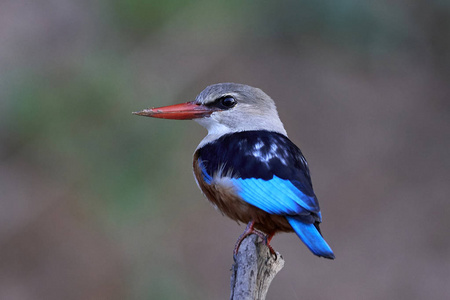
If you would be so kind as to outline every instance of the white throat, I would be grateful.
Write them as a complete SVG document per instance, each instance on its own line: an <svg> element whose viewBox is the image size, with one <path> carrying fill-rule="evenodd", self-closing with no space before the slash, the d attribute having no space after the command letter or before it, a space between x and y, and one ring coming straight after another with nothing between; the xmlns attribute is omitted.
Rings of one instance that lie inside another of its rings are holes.
<svg viewBox="0 0 450 300"><path fill-rule="evenodd" d="M264 130L281 133L287 137L287 133L282 123L279 118L271 119L270 122L266 119L258 120L249 120L249 122L240 122L238 126L236 123L233 127L228 126L217 121L213 113L210 117L203 118L194 120L208 130L208 134L200 143L197 148L198 149L202 147L206 144L212 142L217 139L226 134L244 131Z"/></svg>

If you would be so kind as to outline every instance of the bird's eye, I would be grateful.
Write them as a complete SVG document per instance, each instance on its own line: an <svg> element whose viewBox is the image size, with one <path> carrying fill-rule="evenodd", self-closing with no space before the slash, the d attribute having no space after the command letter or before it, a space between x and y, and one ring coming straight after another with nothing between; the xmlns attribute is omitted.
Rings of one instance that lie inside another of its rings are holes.
<svg viewBox="0 0 450 300"><path fill-rule="evenodd" d="M232 96L225 96L220 99L220 105L224 107L223 108L227 109L231 108L235 106L237 102L236 101Z"/></svg>

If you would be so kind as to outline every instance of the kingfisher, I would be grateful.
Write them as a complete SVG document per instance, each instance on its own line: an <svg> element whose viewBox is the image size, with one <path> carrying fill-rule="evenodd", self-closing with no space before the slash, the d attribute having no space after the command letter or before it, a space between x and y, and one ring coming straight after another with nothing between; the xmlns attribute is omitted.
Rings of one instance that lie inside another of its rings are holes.
<svg viewBox="0 0 450 300"><path fill-rule="evenodd" d="M219 83L208 86L198 95L194 101L162 107L145 109L132 114L163 119L194 120L207 129L207 135L196 148L193 159L194 176L201 191L216 208L233 220L248 225L238 240L234 249L236 256L240 245L245 237L253 233L257 234L269 248L272 254L276 254L269 242L277 232L295 232L312 253L320 257L335 259L334 253L322 236L319 226L322 218L318 200L314 192L308 164L300 149L288 137L286 131L279 117L274 101L260 89L243 84L231 83Z"/></svg>

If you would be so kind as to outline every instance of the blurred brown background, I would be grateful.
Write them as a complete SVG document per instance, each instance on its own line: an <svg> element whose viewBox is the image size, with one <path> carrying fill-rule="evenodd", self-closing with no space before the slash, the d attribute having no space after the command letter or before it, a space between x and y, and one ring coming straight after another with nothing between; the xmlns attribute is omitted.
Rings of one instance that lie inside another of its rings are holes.
<svg viewBox="0 0 450 300"><path fill-rule="evenodd" d="M287 264L272 283L267 299L447 299L450 295L450 83L450 0L377 1L334 0L316 1L155 1L133 0L89 1L67 0L2 0L0 8L0 299L228 299L233 245L244 228L222 216L210 206L195 185L191 169L192 153L206 131L193 122L157 120L133 116L131 111L192 100L207 85L219 82L239 82L259 87L274 98L291 139L301 147L308 160L324 216L323 233L337 255L335 262L314 257L293 233L276 236L271 245L283 254Z"/></svg>

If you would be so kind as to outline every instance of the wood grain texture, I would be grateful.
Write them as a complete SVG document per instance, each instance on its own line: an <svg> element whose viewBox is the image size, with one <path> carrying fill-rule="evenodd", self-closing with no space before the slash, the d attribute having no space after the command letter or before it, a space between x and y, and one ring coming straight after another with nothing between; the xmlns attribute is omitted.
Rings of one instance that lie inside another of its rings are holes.
<svg viewBox="0 0 450 300"><path fill-rule="evenodd" d="M276 275L284 266L284 260L278 252L276 259L270 252L268 247L261 242L258 242L258 237L254 233L243 240L240 247L231 270L232 271L231 280L231 291L230 300L264 300L273 279Z"/></svg>

